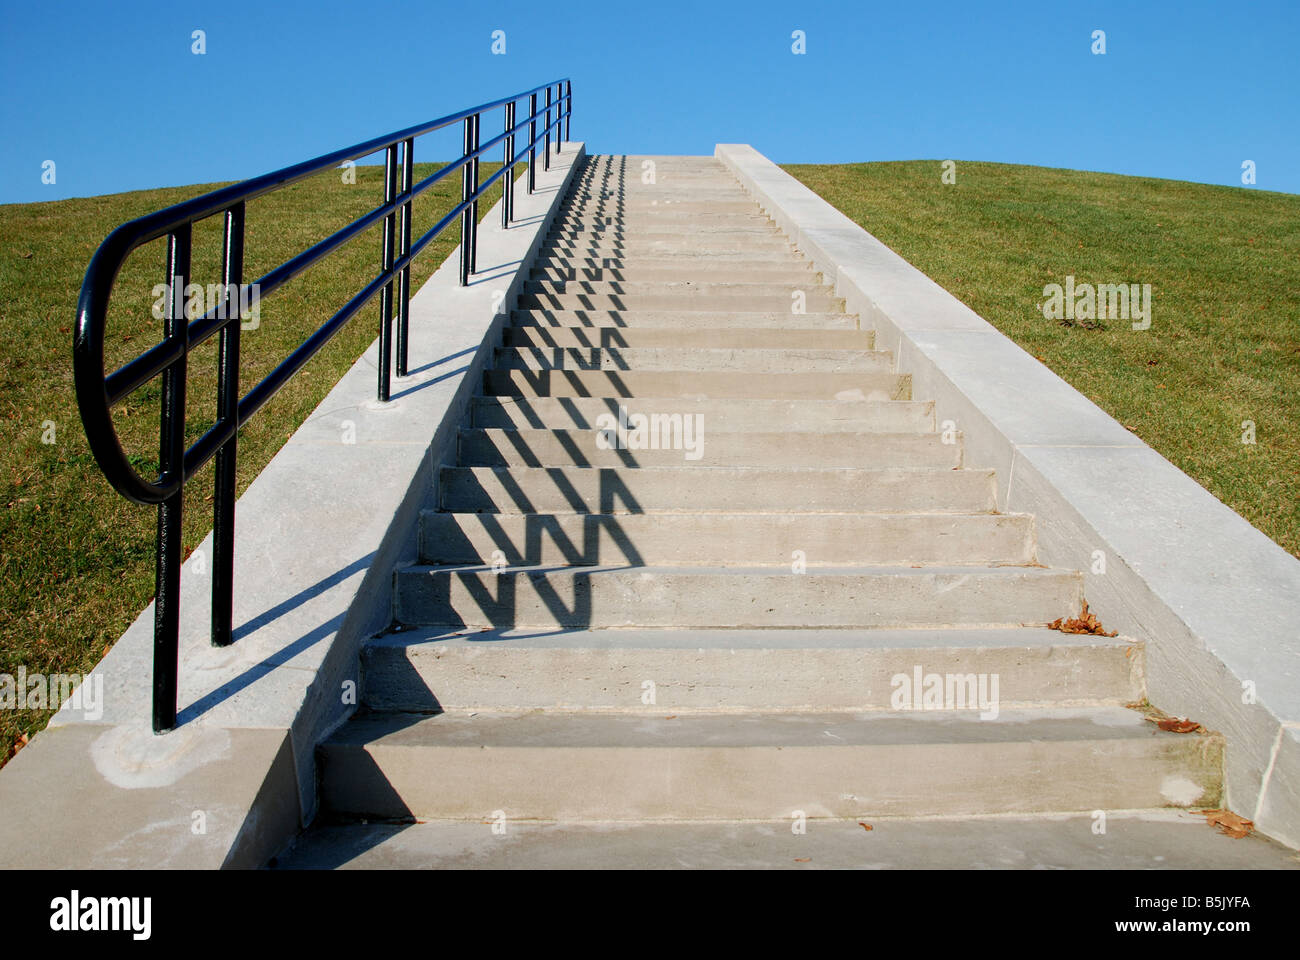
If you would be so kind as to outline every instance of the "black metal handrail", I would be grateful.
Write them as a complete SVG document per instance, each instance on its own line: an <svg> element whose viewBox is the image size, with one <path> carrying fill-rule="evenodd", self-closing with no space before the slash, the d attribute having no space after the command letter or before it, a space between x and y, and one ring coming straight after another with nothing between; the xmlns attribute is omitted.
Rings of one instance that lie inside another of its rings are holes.
<svg viewBox="0 0 1300 960"><path fill-rule="evenodd" d="M218 647L233 643L232 616L235 485L238 430L376 295L380 296L378 399L389 401L394 288L397 284L396 376L407 375L411 263L434 238L461 217L460 282L464 286L475 271L479 197L503 176L502 225L508 229L514 217L514 168L528 156L528 192L534 191L537 146L543 144L543 169L549 169L553 128L556 153L569 135L572 107L571 81L563 79L358 144L194 198L121 225L104 240L90 261L80 293L73 344L74 381L79 411L93 455L112 487L131 501L159 506L156 541L153 702L153 731L163 733L175 727L178 655L183 484L215 456L211 642ZM384 201L373 210L270 271L253 284L260 301L365 230L383 220L380 272L243 396L239 395L239 333L241 329L246 202L381 150L385 151ZM108 301L121 266L136 248L167 235L164 339L109 375L104 371L104 341ZM133 470L112 423L112 407L158 375L162 376L159 475L150 482ZM200 317L187 317L181 292L189 283L193 223L219 214L224 216L221 302ZM187 449L184 444L187 354L214 335L218 335L217 422ZM414 184L413 139L459 122L464 124L463 156ZM459 168L462 172L462 201L417 240L411 242L412 201ZM481 116L499 107L504 109L504 133L480 144ZM497 145L503 145L503 168L480 184L479 158ZM528 117L516 123L517 102L528 97ZM527 127L527 147L516 152L515 139ZM545 106L539 110L538 93L545 91Z"/></svg>

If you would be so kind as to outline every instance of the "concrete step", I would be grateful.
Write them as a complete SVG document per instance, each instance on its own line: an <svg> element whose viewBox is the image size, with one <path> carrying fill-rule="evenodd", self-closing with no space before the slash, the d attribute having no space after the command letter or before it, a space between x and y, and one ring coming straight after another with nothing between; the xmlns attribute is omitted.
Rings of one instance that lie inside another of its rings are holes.
<svg viewBox="0 0 1300 960"><path fill-rule="evenodd" d="M782 265L757 261L743 261L741 265L733 266L725 263L699 262L669 261L658 266L646 266L643 261L636 266L600 268L596 267L544 266L530 270L531 280L584 281L588 282L713 281L756 283L821 284L821 275L815 272L807 262Z"/></svg>
<svg viewBox="0 0 1300 960"><path fill-rule="evenodd" d="M580 567L448 565L412 565L395 571L394 618L400 624L484 627L922 627L927 628L1043 625L1060 617L1078 615L1082 598L1082 578L1079 572L1032 567L811 567L803 574L763 567L615 566Z"/></svg>
<svg viewBox="0 0 1300 960"><path fill-rule="evenodd" d="M601 311L587 310L560 311L547 309L511 310L510 318L512 325L537 327L632 328L681 329L726 327L748 329L774 328L808 330L839 329L857 329L861 319L855 314L818 312L795 314L785 311L740 312L736 311L620 310Z"/></svg>
<svg viewBox="0 0 1300 960"><path fill-rule="evenodd" d="M791 295L774 294L714 293L699 293L687 288L654 293L601 295L577 293L564 294L522 293L518 295L516 307L523 309L580 310L678 310L690 312L740 311L774 312L785 308L795 312L792 308L797 303ZM806 292L800 305L805 311L822 312L844 310L844 299L822 293Z"/></svg>
<svg viewBox="0 0 1300 960"><path fill-rule="evenodd" d="M1104 708L1004 711L993 721L942 712L898 714L656 715L507 714L375 715L346 723L320 749L322 803L329 811L357 816L484 821L497 809L513 820L783 820L788 824L799 810L812 819L887 816L945 816L1217 805L1222 794L1220 737L1163 733L1133 710Z"/></svg>
<svg viewBox="0 0 1300 960"><path fill-rule="evenodd" d="M516 514L424 511L420 520L420 562L426 564L491 564L495 555L510 565L592 565L626 563L657 565L772 565L789 571L797 559L808 566L925 564L946 565L1006 563L1025 564L1035 561L1034 525L1029 515L957 514L699 513L612 515L568 513Z"/></svg>
<svg viewBox="0 0 1300 960"><path fill-rule="evenodd" d="M812 821L805 833L793 834L790 816L771 821L569 823L510 821L493 831L492 811L485 811L480 820L409 823L321 823L306 833L292 850L275 861L276 869L498 870L768 870L772 869L1017 870L1297 870L1300 862L1294 852L1257 834L1238 840L1206 827L1204 818L1184 809L1151 811L1107 811L1105 835L1096 835L1092 814L968 818L875 818L866 832L858 819Z"/></svg>
<svg viewBox="0 0 1300 960"><path fill-rule="evenodd" d="M640 397L812 399L823 400L911 400L911 375L883 373L757 373L726 371L705 375L689 371L604 371L489 370L484 373L486 394L499 396Z"/></svg>
<svg viewBox="0 0 1300 960"><path fill-rule="evenodd" d="M705 259L695 252L680 250L670 246L662 246L654 250L622 251L579 251L574 245L542 247L535 267L613 267L642 266L667 267L678 266L684 269L705 268L716 266L720 269L732 266L787 267L810 264L796 249L768 244L765 248L717 250L710 251Z"/></svg>
<svg viewBox="0 0 1300 960"><path fill-rule="evenodd" d="M751 204L747 210L710 211L694 210L683 210L671 205L634 209L624 208L613 212L596 208L581 208L562 210L552 222L551 229L556 229L636 234L643 231L685 233L695 230L710 232L717 230L740 229L771 233L777 229L774 223L762 213L756 204Z"/></svg>
<svg viewBox="0 0 1300 960"><path fill-rule="evenodd" d="M775 225L764 219L756 221L720 221L706 227L693 225L689 218L673 221L654 218L641 225L603 224L589 224L578 222L559 222L552 225L546 235L548 240L561 240L623 243L669 241L691 245L716 238L732 241L787 241Z"/></svg>
<svg viewBox="0 0 1300 960"><path fill-rule="evenodd" d="M639 184L627 183L601 183L586 181L575 183L572 194L563 202L569 206L605 205L620 208L654 208L658 206L693 204L702 208L729 207L754 210L758 205L737 182L714 181L709 183L681 181L674 183Z"/></svg>
<svg viewBox="0 0 1300 960"><path fill-rule="evenodd" d="M765 236L714 234L691 237L664 235L654 237L644 234L628 239L607 235L586 235L578 237L545 237L539 249L539 256L623 257L628 258L672 256L701 258L732 254L744 259L776 254L790 260L797 259L795 248L778 234L773 233Z"/></svg>
<svg viewBox="0 0 1300 960"><path fill-rule="evenodd" d="M544 238L539 250L539 257L621 257L626 259L670 257L705 258L713 259L729 255L741 259L777 257L787 262L798 259L797 251L789 242L776 235L765 238L717 235L694 238L670 237L655 239L643 236L626 240L613 237Z"/></svg>
<svg viewBox="0 0 1300 960"><path fill-rule="evenodd" d="M861 467L954 470L962 466L962 447L959 434L955 443L945 443L940 434L713 432L701 426L697 418L666 415L655 422L631 409L625 431L615 421L592 430L560 430L538 429L511 430L460 428L458 450L460 466L524 466L634 467L683 465L739 467Z"/></svg>
<svg viewBox="0 0 1300 960"><path fill-rule="evenodd" d="M370 710L416 712L518 710L652 714L809 711L883 712L913 703L903 697L914 689L931 690L931 702L979 711L979 675L985 675L985 706L996 700L999 711L1034 706L1125 705L1145 696L1142 647L1132 641L1065 634L1040 628L950 630L569 630L558 632L501 629L466 633L435 628L407 630L370 639L363 648L363 702Z"/></svg>
<svg viewBox="0 0 1300 960"><path fill-rule="evenodd" d="M688 400L677 398L643 398L636 400L635 411L650 416L657 414L701 415L711 431L725 432L806 431L837 432L926 432L935 430L934 403L915 401L850 402L759 400L750 399ZM620 405L632 413L625 401L584 397L558 398L475 397L472 402L472 426L480 428L516 428L594 429L598 418L605 414L618 418Z"/></svg>
<svg viewBox="0 0 1300 960"><path fill-rule="evenodd" d="M796 507L803 512L942 513L995 512L996 490L993 470L915 470L859 468L818 469L805 467L763 468L679 465L636 469L564 467L538 468L443 467L439 472L438 503L443 510L495 513L552 513L569 511L622 515L657 512L706 511L780 512Z"/></svg>
<svg viewBox="0 0 1300 960"><path fill-rule="evenodd" d="M692 229L683 221L679 229L667 224L657 224L639 229L624 229L614 225L603 228L589 228L585 226L553 226L546 234L546 243L569 243L580 246L648 246L654 243L670 243L688 248L707 247L718 241L725 248L744 243L765 243L773 247L788 246L788 241L776 226L713 226L707 229Z"/></svg>
<svg viewBox="0 0 1300 960"><path fill-rule="evenodd" d="M754 215L762 216L759 206L750 199L709 199L715 192L698 192L699 199L675 199L671 197L657 198L646 196L634 198L626 196L597 196L589 192L582 196L572 197L561 204L560 209L561 215L575 214L620 217L628 215L647 216L662 213L678 216L707 216L723 214Z"/></svg>
<svg viewBox="0 0 1300 960"><path fill-rule="evenodd" d="M608 348L641 350L675 348L681 351L759 349L818 351L842 350L872 351L876 334L869 330L833 329L821 330L768 328L750 329L730 327L682 329L611 327L574 327L553 329L533 326L505 327L503 334L503 346L507 348Z"/></svg>
<svg viewBox="0 0 1300 960"><path fill-rule="evenodd" d="M529 347L500 347L494 351L494 367L498 369L600 371L662 371L697 372L704 376L723 371L742 371L758 373L836 372L891 373L894 366L893 355L888 352L857 348L833 347L826 348L752 347L715 348L658 346L654 347Z"/></svg>
<svg viewBox="0 0 1300 960"><path fill-rule="evenodd" d="M522 292L531 294L558 295L640 296L663 294L677 294L695 296L715 296L776 297L789 302L795 292L801 292L806 296L834 297L833 289L807 277L803 283L754 282L750 281L680 279L649 281L529 280L524 282Z"/></svg>

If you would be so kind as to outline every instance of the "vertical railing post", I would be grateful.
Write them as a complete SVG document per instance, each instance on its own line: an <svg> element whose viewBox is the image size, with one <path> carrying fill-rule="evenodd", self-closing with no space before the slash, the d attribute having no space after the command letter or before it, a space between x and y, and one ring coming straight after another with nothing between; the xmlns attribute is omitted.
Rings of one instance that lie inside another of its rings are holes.
<svg viewBox="0 0 1300 960"><path fill-rule="evenodd" d="M216 646L229 646L233 641L233 573L236 476L238 433L238 402L240 394L240 336L242 320L242 293L246 205L241 201L226 211L224 218L222 282L224 291L225 324L220 331L218 346L217 424L233 426L234 431L218 450L215 459L211 631L211 643Z"/></svg>
<svg viewBox="0 0 1300 960"><path fill-rule="evenodd" d="M508 229L512 220L513 192L513 175L514 137L512 131L514 124L515 103L513 101L505 105L505 128L506 138L504 144L504 164L508 169L503 178L502 192L502 229Z"/></svg>
<svg viewBox="0 0 1300 960"><path fill-rule="evenodd" d="M391 324L394 288L391 276L381 291L380 302L380 325L378 349L378 398L381 403L390 400L391 346ZM382 241L381 272L386 275L392 272L394 257L396 216L391 210L384 220ZM396 198L397 184L397 145L386 147L384 193L384 203L390 203Z"/></svg>
<svg viewBox="0 0 1300 960"><path fill-rule="evenodd" d="M546 88L545 135L545 140L543 169L549 171L551 135L551 125L552 89L549 84Z"/></svg>
<svg viewBox="0 0 1300 960"><path fill-rule="evenodd" d="M462 168L462 201L465 205L461 215L460 276L460 285L466 286L471 272L470 262L471 252L472 214L467 202L471 195L471 164L467 159ZM468 117L464 120L463 139L463 158L467 158L473 150L473 117Z"/></svg>
<svg viewBox="0 0 1300 960"><path fill-rule="evenodd" d="M563 125L562 121L564 114L563 87L561 83L556 83L556 119L555 136L556 146L555 151L558 156L562 151L562 139Z"/></svg>
<svg viewBox="0 0 1300 960"><path fill-rule="evenodd" d="M396 375L403 378L408 372L408 346L411 266L408 262L399 274L399 289L398 320L396 338ZM405 257L409 254L411 246L413 206L411 194L413 187L414 172L413 155L413 137L403 141L402 164L402 192L407 198L401 209L399 256Z"/></svg>
<svg viewBox="0 0 1300 960"><path fill-rule="evenodd" d="M571 81L565 81L566 95L565 126L565 140L571 142L571 126L572 98Z"/></svg>
<svg viewBox="0 0 1300 960"><path fill-rule="evenodd" d="M473 132L472 143L475 155L471 162L472 174L471 178L473 190L471 194L474 198L471 205L470 244L470 258L469 267L471 275L477 272L477 241L478 209L479 203L477 195L480 178L479 165L481 160L477 154L480 144L480 127L481 115L476 113L473 117Z"/></svg>
<svg viewBox="0 0 1300 960"><path fill-rule="evenodd" d="M185 350L188 334L185 291L190 275L192 227L187 223L169 236L167 255L167 288L170 294L164 320L164 338L168 341L180 341L183 352L162 374L162 396L160 426L159 465L161 479L176 483L176 491L159 504L156 538L153 694L153 729L155 733L167 732L176 727L180 581L182 560L182 513L183 503L187 356Z"/></svg>
<svg viewBox="0 0 1300 960"><path fill-rule="evenodd" d="M536 93L531 93L530 99L529 142L528 191L530 195L535 192L536 136L537 99Z"/></svg>

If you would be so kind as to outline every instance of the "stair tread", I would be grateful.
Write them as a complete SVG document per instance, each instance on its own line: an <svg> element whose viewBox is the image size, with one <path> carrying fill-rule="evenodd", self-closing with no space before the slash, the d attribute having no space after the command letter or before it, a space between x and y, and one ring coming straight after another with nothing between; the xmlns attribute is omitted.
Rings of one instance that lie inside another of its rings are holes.
<svg viewBox="0 0 1300 960"><path fill-rule="evenodd" d="M351 747L480 749L486 747L544 748L734 748L779 747L793 748L1026 742L1041 743L1123 740L1190 746L1210 736L1167 733L1134 710L1118 706L1002 708L996 718L981 718L977 710L926 710L856 713L737 713L667 715L654 707L623 713L572 713L533 711L504 713L372 714L358 715L335 731L323 746L327 750Z"/></svg>
<svg viewBox="0 0 1300 960"><path fill-rule="evenodd" d="M490 564L459 563L435 564L414 563L399 569L401 573L411 575L437 573L472 573L505 575L510 574L538 576L552 574L591 576L604 572L625 573L634 571L643 576L737 577L742 576L793 578L797 575L774 565L764 566L741 564L712 567L700 565L658 564L598 564L579 566L563 564L510 564L494 567ZM1067 568L1055 568L1029 564L1004 563L985 565L934 564L918 566L885 564L865 566L843 564L809 567L808 579L836 577L968 577L974 575L993 577L1082 577L1078 571Z"/></svg>
<svg viewBox="0 0 1300 960"><path fill-rule="evenodd" d="M791 821L644 822L598 823L511 822L503 836L478 822L433 821L410 824L319 824L275 863L277 869L375 868L380 869L690 869L1082 869L1105 870L1300 869L1295 853L1256 834L1237 841L1205 826L1203 816L1172 810L1135 813L1108 811L1106 837L1095 836L1092 814L953 818L874 818L867 834L856 820L813 819L806 835L792 836Z"/></svg>
<svg viewBox="0 0 1300 960"><path fill-rule="evenodd" d="M529 649L582 649L605 650L660 649L695 651L707 649L786 650L842 649L865 650L983 649L996 648L1041 649L1046 647L1069 648L1129 648L1138 643L1130 638L1061 633L1044 627L930 628L806 628L802 629L688 628L570 628L544 631L526 628L500 628L478 629L435 627L414 627L369 638L365 644L370 650L421 647L494 649L499 645Z"/></svg>

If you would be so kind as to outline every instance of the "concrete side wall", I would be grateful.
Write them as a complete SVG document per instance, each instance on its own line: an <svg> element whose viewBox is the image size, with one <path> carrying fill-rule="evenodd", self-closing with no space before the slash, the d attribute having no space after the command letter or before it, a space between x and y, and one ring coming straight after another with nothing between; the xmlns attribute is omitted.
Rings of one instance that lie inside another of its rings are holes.
<svg viewBox="0 0 1300 960"><path fill-rule="evenodd" d="M1300 563L900 256L747 145L723 144L715 153L863 320L877 331L877 349L894 350L899 370L912 374L914 396L935 401L938 420L953 420L965 438L968 465L997 468L999 509L1036 514L1040 563L1084 570L1089 605L1108 628L1146 641L1149 698L1156 706L1226 734L1228 798L1233 810L1255 821L1258 829L1296 848L1300 843ZM1097 550L1105 556L1105 573L1093 573Z"/></svg>
<svg viewBox="0 0 1300 960"><path fill-rule="evenodd" d="M524 177L515 185L516 221L509 231L501 229L499 204L489 211L478 231L478 272L467 287L458 286L458 249L411 300L410 377L394 380L390 404L376 403L377 344L372 344L239 499L236 512L235 645L221 650L209 645L211 537L206 538L182 570L179 729L162 737L150 732L153 605L144 611L94 672L103 685L102 711L65 708L0 774L0 867L246 867L259 865L284 846L316 810L315 745L355 710L362 641L391 622L393 568L415 560L419 510L433 503L437 465L454 459L455 436L543 238L585 148L571 142L536 176L537 191L529 196ZM374 306L352 322L371 323L379 311ZM256 349L256 333L245 335L245 349Z"/></svg>

